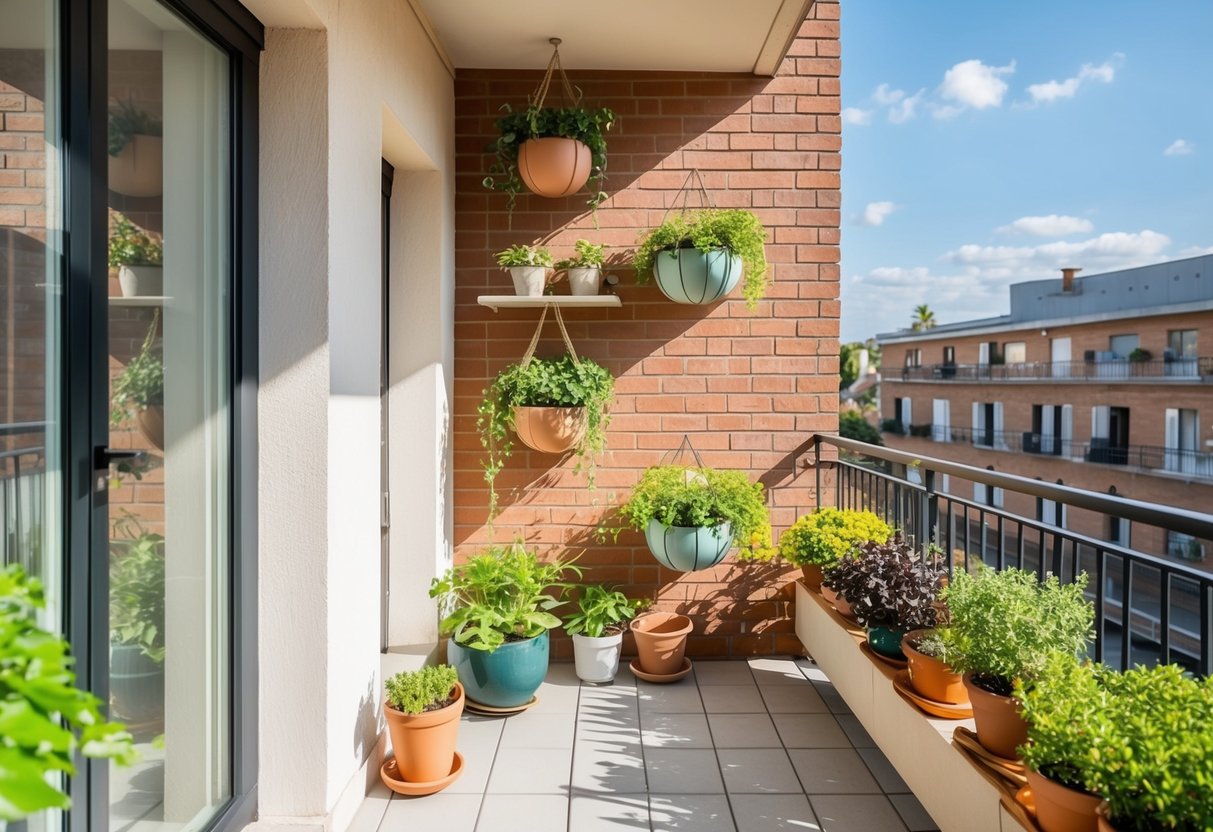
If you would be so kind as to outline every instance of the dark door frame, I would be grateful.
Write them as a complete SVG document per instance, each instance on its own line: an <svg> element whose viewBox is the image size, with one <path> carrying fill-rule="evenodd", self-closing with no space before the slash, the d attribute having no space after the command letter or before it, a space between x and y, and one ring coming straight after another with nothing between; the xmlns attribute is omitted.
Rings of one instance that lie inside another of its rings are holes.
<svg viewBox="0 0 1213 832"><path fill-rule="evenodd" d="M381 651L386 652L389 645L390 561L390 479L389 408L388 393L390 386L389 364L390 346L389 322L390 280L390 214L395 168L383 158L381 185L381 343L380 350L381 460Z"/></svg>

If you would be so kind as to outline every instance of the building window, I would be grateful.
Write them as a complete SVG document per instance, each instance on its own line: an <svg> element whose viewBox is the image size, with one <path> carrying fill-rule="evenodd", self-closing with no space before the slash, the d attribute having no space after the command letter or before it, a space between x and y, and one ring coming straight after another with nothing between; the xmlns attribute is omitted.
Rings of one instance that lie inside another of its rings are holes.
<svg viewBox="0 0 1213 832"><path fill-rule="evenodd" d="M945 346L943 349L943 365L955 365L955 346Z"/></svg>
<svg viewBox="0 0 1213 832"><path fill-rule="evenodd" d="M1007 342L1004 346L1004 358L1006 364L1019 364L1026 363L1026 344L1023 342Z"/></svg>
<svg viewBox="0 0 1213 832"><path fill-rule="evenodd" d="M920 367L922 354L921 349L907 349L905 355L905 367Z"/></svg>
<svg viewBox="0 0 1213 832"><path fill-rule="evenodd" d="M1004 503L1004 490L997 487L991 487L981 483L974 483L974 501L981 505L997 508L1002 508ZM988 465L985 470L994 471L993 465Z"/></svg>
<svg viewBox="0 0 1213 832"><path fill-rule="evenodd" d="M1172 330L1168 332L1168 348L1170 352L1170 358L1178 359L1183 358L1194 358L1198 357L1197 338L1197 330Z"/></svg>
<svg viewBox="0 0 1213 832"><path fill-rule="evenodd" d="M1198 453L1199 427L1199 413L1194 409L1166 408L1164 418L1164 469L1168 471L1190 474L1210 475L1213 471L1210 455Z"/></svg>
<svg viewBox="0 0 1213 832"><path fill-rule="evenodd" d="M998 352L998 342L984 342L979 345L978 365L983 365L1000 364L1004 363L1004 359Z"/></svg>
<svg viewBox="0 0 1213 832"><path fill-rule="evenodd" d="M1113 353L1116 359L1127 359L1134 350L1138 349L1139 345L1139 336L1135 334L1112 335L1109 340L1109 351Z"/></svg>
<svg viewBox="0 0 1213 832"><path fill-rule="evenodd" d="M1003 404L999 402L974 402L972 406L972 444L981 446L1005 448L1006 444L1003 435Z"/></svg>
<svg viewBox="0 0 1213 832"><path fill-rule="evenodd" d="M1203 561L1205 556L1205 548L1201 542L1191 535L1173 531L1167 531L1167 555L1192 561Z"/></svg>
<svg viewBox="0 0 1213 832"><path fill-rule="evenodd" d="M1068 507L1063 503L1037 497L1036 506L1036 519L1045 524L1065 530L1068 526ZM1063 480L1057 479L1056 484L1063 485Z"/></svg>
<svg viewBox="0 0 1213 832"><path fill-rule="evenodd" d="M950 421L950 399L933 399L932 440L938 442L950 442L951 438Z"/></svg>
<svg viewBox="0 0 1213 832"><path fill-rule="evenodd" d="M1073 430L1073 410L1071 405L1055 405L1035 404L1032 409L1032 431L1024 435L1023 448L1025 452L1069 456Z"/></svg>

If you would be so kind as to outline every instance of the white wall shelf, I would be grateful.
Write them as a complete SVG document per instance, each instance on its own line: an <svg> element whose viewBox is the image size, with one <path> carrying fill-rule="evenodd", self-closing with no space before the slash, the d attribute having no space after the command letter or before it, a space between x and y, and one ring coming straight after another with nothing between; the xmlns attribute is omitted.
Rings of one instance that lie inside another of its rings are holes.
<svg viewBox="0 0 1213 832"><path fill-rule="evenodd" d="M569 308L617 308L622 306L621 299L615 295L574 296L570 295L547 295L536 297L512 295L483 295L478 297L479 305L487 307L496 312L501 308L542 308L550 306Z"/></svg>
<svg viewBox="0 0 1213 832"><path fill-rule="evenodd" d="M153 307L164 306L173 299L171 297L163 296L137 296L133 297L117 296L108 297L109 305L113 307Z"/></svg>

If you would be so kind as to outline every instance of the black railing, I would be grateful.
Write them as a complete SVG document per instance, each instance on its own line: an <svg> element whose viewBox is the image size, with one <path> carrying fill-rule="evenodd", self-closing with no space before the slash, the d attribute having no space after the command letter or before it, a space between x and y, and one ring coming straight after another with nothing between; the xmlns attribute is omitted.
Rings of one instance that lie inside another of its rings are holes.
<svg viewBox="0 0 1213 832"><path fill-rule="evenodd" d="M1213 377L1213 357L1184 358L1132 361L1124 359L988 364L943 364L903 367L900 372L900 381L1044 381L1073 382L1077 381L1110 382L1121 380L1170 380L1199 382ZM899 376L896 369L882 371L883 380L898 380Z"/></svg>
<svg viewBox="0 0 1213 832"><path fill-rule="evenodd" d="M1176 662L1207 676L1213 667L1213 575L1190 563L1179 562L1062 528L1066 505L1187 535L1199 541L1213 541L1213 515L1074 488L885 448L830 435L816 435L814 444L819 501L825 505L821 449L828 444L842 451L836 470L834 505L845 508L862 508L878 513L918 545L935 544L944 550L949 570L982 562L999 569L1014 566L1071 581L1083 571L1089 576L1087 592L1096 609L1096 633L1092 658L1122 669L1136 663ZM988 495L999 489L1049 501L1055 515L1039 521L938 490L937 479L941 474L985 485Z"/></svg>
<svg viewBox="0 0 1213 832"><path fill-rule="evenodd" d="M44 517L43 495L44 489L42 480L45 475L45 458L43 446L35 446L0 451L0 566L16 562L21 563L31 574L40 574L44 565L41 561L42 551L42 521Z"/></svg>

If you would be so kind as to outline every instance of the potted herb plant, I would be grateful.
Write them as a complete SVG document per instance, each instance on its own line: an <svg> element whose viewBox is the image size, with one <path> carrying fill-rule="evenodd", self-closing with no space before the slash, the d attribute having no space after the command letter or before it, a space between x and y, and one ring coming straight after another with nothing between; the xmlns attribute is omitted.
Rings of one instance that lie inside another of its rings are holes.
<svg viewBox="0 0 1213 832"><path fill-rule="evenodd" d="M607 427L610 421L609 408L614 396L614 380L609 371L590 359L567 354L553 359L532 359L508 366L498 374L484 395L478 410L478 427L485 457L482 461L490 491L490 516L495 514L497 502L494 480L513 451L511 430L526 446L542 453L556 454L574 450L579 458L576 471L586 471L589 488L595 485L595 458L605 447Z"/></svg>
<svg viewBox="0 0 1213 832"><path fill-rule="evenodd" d="M629 599L623 593L601 585L588 585L583 588L576 611L565 618L564 629L572 637L576 672L581 680L594 684L610 683L614 678L618 669L624 631L628 621L633 618L642 601Z"/></svg>
<svg viewBox="0 0 1213 832"><path fill-rule="evenodd" d="M1013 695L1015 682L1030 683L1040 672L1048 656L1056 650L1075 657L1084 653L1092 633L1093 607L1084 597L1087 575L1081 573L1073 583L1062 585L1054 575L1041 582L1034 573L1015 569L997 571L981 565L976 574L958 570L941 594L951 617L950 626L939 634L954 649L952 667L962 674L973 707L978 739L988 751L1011 760L1026 739L1027 728Z"/></svg>
<svg viewBox="0 0 1213 832"><path fill-rule="evenodd" d="M575 296L593 296L599 293L602 280L602 271L605 261L605 246L591 243L583 238L576 241L573 257L562 260L556 264L556 268L567 272L571 294Z"/></svg>
<svg viewBox="0 0 1213 832"><path fill-rule="evenodd" d="M645 470L620 513L633 528L644 533L650 551L663 566L678 571L691 571L709 568L721 562L735 544L752 557L763 557L759 550L770 540L770 520L761 484L751 483L747 474L737 471L721 471L705 467L687 467L679 465L658 465Z"/></svg>
<svg viewBox="0 0 1213 832"><path fill-rule="evenodd" d="M456 745L460 719L465 703L464 691L455 668L449 665L426 666L416 671L399 673L385 680L386 696L383 709L391 740L394 760L388 761L381 770L381 777L389 788L397 788L396 783L402 781L413 786L406 791L412 794L431 794L449 785L455 778L451 776L456 770Z"/></svg>
<svg viewBox="0 0 1213 832"><path fill-rule="evenodd" d="M748 210L707 208L669 216L656 228L642 236L633 261L638 283L644 284L654 276L663 294L678 304L712 304L728 295L744 277L743 294L749 308L753 310L765 294L768 281L765 251L765 229L754 213Z"/></svg>
<svg viewBox="0 0 1213 832"><path fill-rule="evenodd" d="M548 269L552 267L554 262L551 253L547 248L539 246L514 245L496 254L497 263L510 273L515 287L516 294L520 296L539 297L543 295L547 285Z"/></svg>
<svg viewBox="0 0 1213 832"><path fill-rule="evenodd" d="M507 194L507 210L512 213L518 195L524 187L540 196L553 198L570 196L578 191L592 178L594 182L588 204L593 208L606 199L603 187L607 162L605 134L614 121L614 113L608 108L589 109L577 106L559 108L534 105L516 111L507 104L501 107L506 113L495 122L499 135L490 149L496 155L483 182L485 188Z"/></svg>
<svg viewBox="0 0 1213 832"><path fill-rule="evenodd" d="M162 243L141 229L119 212L113 212L113 228L108 241L108 266L118 270L119 283L124 297L159 296L163 294L163 248Z"/></svg>
<svg viewBox="0 0 1213 832"><path fill-rule="evenodd" d="M110 108L108 116L108 187L114 192L133 197L152 197L162 194L162 123L130 101L116 101Z"/></svg>
<svg viewBox="0 0 1213 832"><path fill-rule="evenodd" d="M47 809L67 810L72 804L62 785L62 775L74 775L77 750L86 757L111 759L124 766L136 759L131 736L121 724L105 721L100 700L76 686L69 644L58 635L38 627L37 612L46 606L41 582L28 576L18 564L0 569L0 697L3 724L0 759L0 826Z"/></svg>
<svg viewBox="0 0 1213 832"><path fill-rule="evenodd" d="M806 586L813 591L820 591L824 568L838 562L854 547L869 540L883 543L888 540L892 532L889 526L873 512L827 507L820 507L813 512L800 518L779 537L779 555L790 563L801 568Z"/></svg>
<svg viewBox="0 0 1213 832"><path fill-rule="evenodd" d="M938 629L919 629L907 632L901 641L901 648L908 661L908 673L911 685L921 697L935 702L953 705L964 705L970 701L961 674L952 669L953 649L948 640L941 636Z"/></svg>
<svg viewBox="0 0 1213 832"><path fill-rule="evenodd" d="M165 570L164 539L162 535L146 531L131 517L115 522L115 529L120 536L111 541L109 562L110 584L110 668L111 690L115 711L126 720L137 724L163 718L164 703L165 617Z"/></svg>
<svg viewBox="0 0 1213 832"><path fill-rule="evenodd" d="M906 658L901 649L902 637L910 630L934 628L938 622L938 611L935 605L943 574L934 561L926 562L898 534L884 543L871 540L858 544L853 553L830 567L826 577L831 586L851 604L855 618L868 630L868 646L879 654L901 660Z"/></svg>
<svg viewBox="0 0 1213 832"><path fill-rule="evenodd" d="M132 358L112 383L110 423L116 427L133 417L150 443L158 449L163 450L164 438L163 404L164 400L164 370L162 361L153 348L157 332L159 319L157 313L138 354Z"/></svg>
<svg viewBox="0 0 1213 832"><path fill-rule="evenodd" d="M436 598L450 611L441 622L441 632L451 635L447 642L448 660L455 668L469 700L495 708L512 708L527 705L547 673L549 654L549 630L561 625L553 610L563 604L563 593L573 585L563 579L568 571L580 576L580 570L570 561L542 562L518 541L506 547L492 547L433 581L429 596Z"/></svg>

